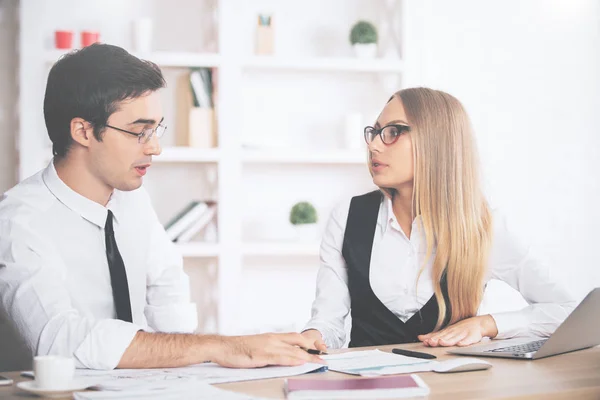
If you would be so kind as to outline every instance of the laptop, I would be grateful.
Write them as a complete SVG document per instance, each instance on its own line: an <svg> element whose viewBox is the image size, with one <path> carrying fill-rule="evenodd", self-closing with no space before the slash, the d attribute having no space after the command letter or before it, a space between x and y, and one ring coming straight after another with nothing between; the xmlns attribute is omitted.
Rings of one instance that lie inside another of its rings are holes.
<svg viewBox="0 0 600 400"><path fill-rule="evenodd" d="M489 344L472 346L463 348L457 348L447 351L453 354L461 355L526 359L537 359L592 347L600 344L600 289L595 287L581 302L550 337L542 339L538 338L524 338L493 341Z"/></svg>

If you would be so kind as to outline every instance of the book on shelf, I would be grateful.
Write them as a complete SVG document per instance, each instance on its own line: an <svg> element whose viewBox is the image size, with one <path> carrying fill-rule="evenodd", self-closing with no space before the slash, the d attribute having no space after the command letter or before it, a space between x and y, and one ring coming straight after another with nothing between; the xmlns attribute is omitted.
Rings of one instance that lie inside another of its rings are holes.
<svg viewBox="0 0 600 400"><path fill-rule="evenodd" d="M410 375L402 375L391 377L357 378L341 379L323 379L315 378L311 379L297 378L286 379L285 384L285 391L288 399L375 399L412 397L421 396L426 396L431 392L429 388L422 379L416 375L412 374Z"/></svg>
<svg viewBox="0 0 600 400"><path fill-rule="evenodd" d="M191 239L202 230L214 222L216 211L216 203L211 201L191 201L165 225L165 229L170 240L178 242L185 242Z"/></svg>
<svg viewBox="0 0 600 400"><path fill-rule="evenodd" d="M177 242L180 243L188 242L198 234L204 229L209 227L214 220L216 215L216 204L210 204L204 213L199 217L195 221L190 227L180 234L176 239ZM215 241L215 238L211 237L211 241ZM211 236L214 236L214 233L211 233Z"/></svg>

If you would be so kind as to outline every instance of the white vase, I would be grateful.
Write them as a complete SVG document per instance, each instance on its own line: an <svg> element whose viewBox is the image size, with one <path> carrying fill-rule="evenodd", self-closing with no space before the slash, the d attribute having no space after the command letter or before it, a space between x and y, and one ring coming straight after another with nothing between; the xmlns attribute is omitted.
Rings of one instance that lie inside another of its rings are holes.
<svg viewBox="0 0 600 400"><path fill-rule="evenodd" d="M153 23L152 19L148 18L139 18L133 21L133 47L136 52L143 54L150 53L152 46L152 39Z"/></svg>
<svg viewBox="0 0 600 400"><path fill-rule="evenodd" d="M357 58L366 59L375 58L377 54L377 43L362 44L358 43L353 45L354 52Z"/></svg>
<svg viewBox="0 0 600 400"><path fill-rule="evenodd" d="M318 226L315 222L310 224L298 224L293 226L296 232L296 237L298 241L307 242L313 242L318 240L318 233L319 235Z"/></svg>

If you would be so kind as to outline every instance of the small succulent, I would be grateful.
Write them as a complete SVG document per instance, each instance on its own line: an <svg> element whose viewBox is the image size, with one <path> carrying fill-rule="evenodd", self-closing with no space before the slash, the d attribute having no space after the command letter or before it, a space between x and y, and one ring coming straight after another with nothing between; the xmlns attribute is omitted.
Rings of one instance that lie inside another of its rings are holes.
<svg viewBox="0 0 600 400"><path fill-rule="evenodd" d="M366 44L377 43L378 39L377 31L375 27L372 23L365 21L358 21L352 28L350 34L350 41L352 45L359 44Z"/></svg>
<svg viewBox="0 0 600 400"><path fill-rule="evenodd" d="M293 225L308 224L317 223L317 214L316 210L314 206L308 202L299 202L292 207L290 214L290 221Z"/></svg>

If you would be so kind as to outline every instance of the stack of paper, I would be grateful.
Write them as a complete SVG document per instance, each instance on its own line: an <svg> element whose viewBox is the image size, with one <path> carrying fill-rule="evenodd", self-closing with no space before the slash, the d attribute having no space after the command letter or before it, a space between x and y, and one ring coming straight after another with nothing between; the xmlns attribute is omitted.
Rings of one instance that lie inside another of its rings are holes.
<svg viewBox="0 0 600 400"><path fill-rule="evenodd" d="M118 391L77 392L73 395L75 400L92 400L115 399L145 399L152 400L156 399L165 400L209 399L214 400L261 400L261 398L251 396L228 391L214 387L208 384L197 381L193 381L183 384L172 381L169 385L165 385L162 389L142 389L140 388L127 390L126 392Z"/></svg>
<svg viewBox="0 0 600 400"><path fill-rule="evenodd" d="M324 365L309 363L294 367L279 367L275 366L253 369L243 369L225 368L213 363L204 363L187 367L177 368L149 369L122 369L109 371L87 370L76 370L76 377L94 380L98 383L92 387L97 392L80 392L75 395L75 399L86 400L122 398L171 399L206 398L228 400L249 400L257 398L230 392L212 387L210 384L255 380L294 376L325 369Z"/></svg>
<svg viewBox="0 0 600 400"><path fill-rule="evenodd" d="M430 371L435 362L423 359L408 357L378 350L367 350L328 355L322 357L328 364L329 369L335 371L349 374L369 376L378 375L386 375L389 370L393 369L396 374L403 373Z"/></svg>
<svg viewBox="0 0 600 400"><path fill-rule="evenodd" d="M323 369L325 365L310 363L293 367L280 367L274 366L252 369L225 368L213 363L204 363L187 367L156 369L121 369L109 371L87 370L76 370L76 377L97 378L98 388L104 390L121 390L125 388L141 387L146 388L155 388L168 387L173 382L184 383L190 381L200 381L211 384L266 379L299 375Z"/></svg>

